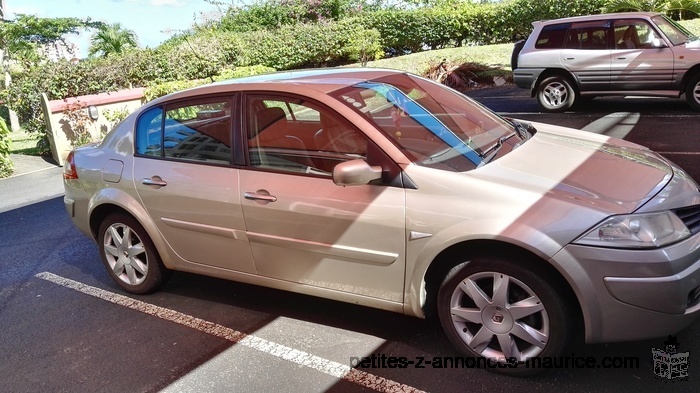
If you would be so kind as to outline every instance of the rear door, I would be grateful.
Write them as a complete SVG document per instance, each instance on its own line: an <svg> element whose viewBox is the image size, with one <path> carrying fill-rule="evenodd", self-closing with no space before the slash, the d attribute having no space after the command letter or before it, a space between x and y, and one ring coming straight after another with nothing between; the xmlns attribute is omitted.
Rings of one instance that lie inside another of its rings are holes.
<svg viewBox="0 0 700 393"><path fill-rule="evenodd" d="M171 249L184 261L239 271L253 273L255 269L249 246L245 238L245 226L241 206L241 195L239 191L239 170L231 165L232 159L231 117L230 112L232 99L228 97L195 99L154 108L142 114L137 123L134 168L135 187L143 204Z"/></svg>
<svg viewBox="0 0 700 393"><path fill-rule="evenodd" d="M573 23L569 28L561 55L561 64L573 74L577 80L581 91L604 91L610 88L610 54L609 39L610 21L593 21L593 22Z"/></svg>

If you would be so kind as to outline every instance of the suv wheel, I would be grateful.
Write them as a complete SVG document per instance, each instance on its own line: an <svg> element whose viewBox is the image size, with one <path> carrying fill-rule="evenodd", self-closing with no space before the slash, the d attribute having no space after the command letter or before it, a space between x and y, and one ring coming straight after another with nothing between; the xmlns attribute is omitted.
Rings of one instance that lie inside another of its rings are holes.
<svg viewBox="0 0 700 393"><path fill-rule="evenodd" d="M690 81L686 89L686 99L689 105L696 111L700 111L700 73L696 74Z"/></svg>
<svg viewBox="0 0 700 393"><path fill-rule="evenodd" d="M526 367L523 363L530 359L560 356L571 338L574 320L563 298L550 283L549 274L536 266L524 266L512 260L499 258L477 258L471 261L458 265L449 272L438 292L438 313L441 324L450 341L463 353L470 357L483 358L485 365L495 371L508 374L525 375L539 371L532 362Z"/></svg>
<svg viewBox="0 0 700 393"><path fill-rule="evenodd" d="M565 77L559 76L552 76L544 79L540 84L537 91L537 99L542 109L548 112L562 112L572 107L576 98L576 94L570 83Z"/></svg>

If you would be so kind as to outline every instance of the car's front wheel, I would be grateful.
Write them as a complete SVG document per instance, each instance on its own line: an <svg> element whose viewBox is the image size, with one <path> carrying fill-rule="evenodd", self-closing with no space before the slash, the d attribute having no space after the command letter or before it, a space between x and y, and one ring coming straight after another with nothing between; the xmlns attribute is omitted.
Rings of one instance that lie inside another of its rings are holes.
<svg viewBox="0 0 700 393"><path fill-rule="evenodd" d="M572 107L576 99L576 93L568 79L561 76L552 76L546 78L540 83L536 94L538 102L542 109L548 112L562 112Z"/></svg>
<svg viewBox="0 0 700 393"><path fill-rule="evenodd" d="M444 330L451 341L461 352L470 357L483 358L482 366L504 373L523 375L538 371L537 364L533 359L560 356L571 338L573 326L572 318L563 297L546 280L547 275L545 271L529 265L521 265L514 261L498 258L478 258L458 265L449 272L438 292L438 315Z"/></svg>
<svg viewBox="0 0 700 393"><path fill-rule="evenodd" d="M686 99L689 105L696 111L700 111L700 73L699 73L693 77L688 84L686 90Z"/></svg>
<svg viewBox="0 0 700 393"><path fill-rule="evenodd" d="M126 291L136 294L144 294L154 291L167 279L168 273L161 260L153 243L143 227L131 216L119 213L114 213L105 218L99 229L98 236L101 258L108 272L114 281Z"/></svg>

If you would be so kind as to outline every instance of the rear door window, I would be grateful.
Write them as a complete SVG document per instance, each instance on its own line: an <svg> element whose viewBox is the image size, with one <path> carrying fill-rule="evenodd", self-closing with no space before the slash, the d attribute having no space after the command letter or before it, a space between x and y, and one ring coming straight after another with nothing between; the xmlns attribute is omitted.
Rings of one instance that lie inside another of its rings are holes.
<svg viewBox="0 0 700 393"><path fill-rule="evenodd" d="M157 107L146 112L137 120L136 137L136 151L137 155L216 164L231 164L231 100L227 98L212 98L210 99L196 99L191 101L172 104L167 104L165 108Z"/></svg>
<svg viewBox="0 0 700 393"><path fill-rule="evenodd" d="M610 29L610 22L606 21L598 21L594 22L589 22L572 24L567 35L567 39L565 47L568 49L576 49L593 50L608 49L609 45L609 41L608 37Z"/></svg>

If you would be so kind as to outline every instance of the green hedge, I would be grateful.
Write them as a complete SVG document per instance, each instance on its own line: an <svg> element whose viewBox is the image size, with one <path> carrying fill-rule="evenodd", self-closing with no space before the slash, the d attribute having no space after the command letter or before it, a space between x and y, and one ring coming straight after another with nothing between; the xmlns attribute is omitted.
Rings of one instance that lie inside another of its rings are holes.
<svg viewBox="0 0 700 393"><path fill-rule="evenodd" d="M150 86L145 89L145 96L147 101L172 93L183 90L211 83L212 79L215 81L219 81L255 75L270 73L276 69L258 65L249 67L239 67L235 69L227 69L222 71L219 75L211 79L200 79L181 81L174 81L155 84Z"/></svg>
<svg viewBox="0 0 700 393"><path fill-rule="evenodd" d="M240 57L236 61L241 66L260 64L280 70L325 66L341 65L360 60L359 53L362 49L357 46L364 42L365 48L369 48L370 56L372 60L382 53L379 41L379 35L376 30L365 28L355 23L351 20L344 20L339 22L289 25L273 30L261 30L253 32L235 34L235 39Z"/></svg>
<svg viewBox="0 0 700 393"><path fill-rule="evenodd" d="M478 4L470 3L456 3L428 8L406 9L386 9L365 13L354 19L367 28L371 27L378 30L381 36L381 42L388 55L398 55L453 46L493 44L510 42L515 34L527 35L532 29L531 23L537 20L558 18L578 15L599 13L606 0L515 0L504 2Z"/></svg>
<svg viewBox="0 0 700 393"><path fill-rule="evenodd" d="M13 172L13 164L10 158L11 145L10 132L9 128L6 124L5 120L0 117L0 178L9 177Z"/></svg>

